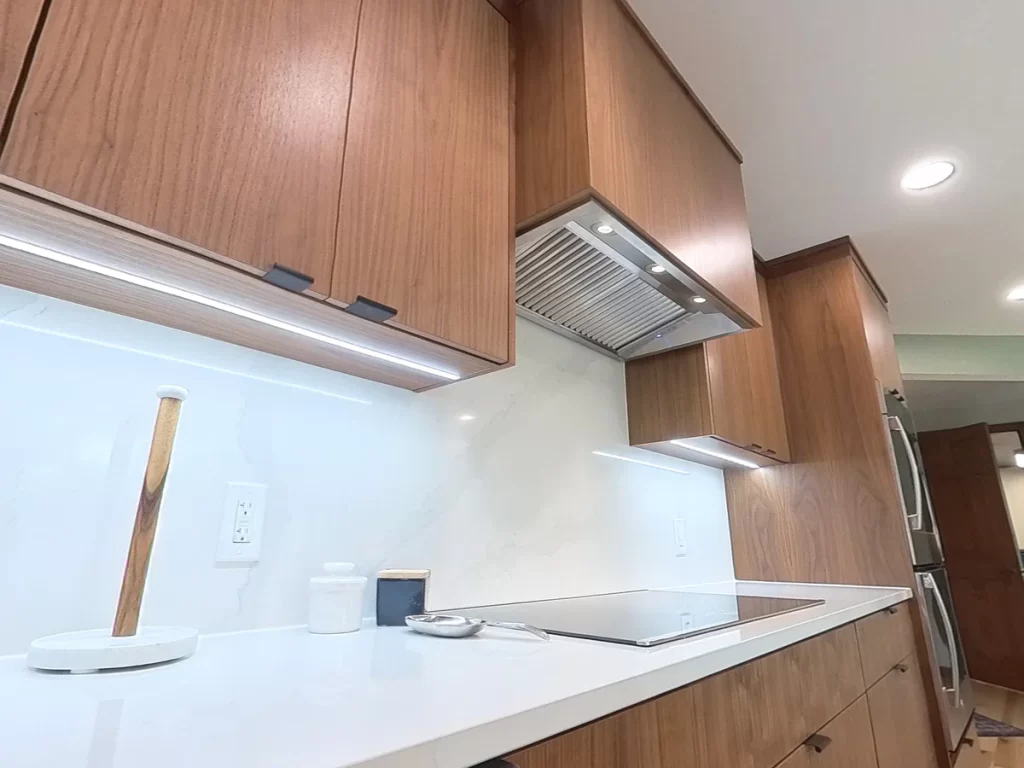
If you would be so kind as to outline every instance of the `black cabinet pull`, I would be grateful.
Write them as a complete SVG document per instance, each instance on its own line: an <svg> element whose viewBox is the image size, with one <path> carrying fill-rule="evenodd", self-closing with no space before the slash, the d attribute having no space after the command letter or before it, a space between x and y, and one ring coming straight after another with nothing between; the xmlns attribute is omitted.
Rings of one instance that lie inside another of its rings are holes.
<svg viewBox="0 0 1024 768"><path fill-rule="evenodd" d="M897 613L898 613L898 606L890 606L884 609L887 614L893 615Z"/></svg>
<svg viewBox="0 0 1024 768"><path fill-rule="evenodd" d="M276 286L293 292L300 293L308 289L313 285L314 279L303 273L280 264L276 263L264 274L263 279Z"/></svg>
<svg viewBox="0 0 1024 768"><path fill-rule="evenodd" d="M503 759L497 758L477 766L476 768L517 768L519 767Z"/></svg>
<svg viewBox="0 0 1024 768"><path fill-rule="evenodd" d="M817 753L823 752L832 742L831 738L818 733L813 734L805 740L804 744L812 749Z"/></svg>
<svg viewBox="0 0 1024 768"><path fill-rule="evenodd" d="M397 315L397 310L381 303L372 300L362 296L358 296L356 300L347 307L345 311L349 313L370 321L378 323L383 323L393 318Z"/></svg>
<svg viewBox="0 0 1024 768"><path fill-rule="evenodd" d="M765 452L770 455L776 455L777 452L775 450L771 449L765 449Z"/></svg>
<svg viewBox="0 0 1024 768"><path fill-rule="evenodd" d="M754 443L750 443L750 447L757 451L761 451L764 450L762 446L758 444Z"/></svg>
<svg viewBox="0 0 1024 768"><path fill-rule="evenodd" d="M898 663L892 668L901 673L906 673L909 669L907 665L902 663Z"/></svg>

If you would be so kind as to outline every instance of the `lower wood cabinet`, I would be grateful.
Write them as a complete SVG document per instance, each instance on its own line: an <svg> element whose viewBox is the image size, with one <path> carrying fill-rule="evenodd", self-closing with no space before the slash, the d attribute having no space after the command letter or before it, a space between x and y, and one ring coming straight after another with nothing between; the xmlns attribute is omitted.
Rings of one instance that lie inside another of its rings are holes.
<svg viewBox="0 0 1024 768"><path fill-rule="evenodd" d="M890 671L866 693L870 709L879 768L929 768L938 765L931 736L926 696L916 654L912 654Z"/></svg>
<svg viewBox="0 0 1024 768"><path fill-rule="evenodd" d="M862 696L824 727L819 730L780 764L779 768L873 768L877 765L871 718L867 698Z"/></svg>
<svg viewBox="0 0 1024 768"><path fill-rule="evenodd" d="M922 679L913 648L872 686L866 685L861 658L868 658L871 670L903 644L902 638L888 644L879 643L882 631L903 638L902 620L909 622L909 604L903 604L897 613L877 614L748 663L507 756L505 760L517 768L821 768L930 768L937 765ZM858 638L876 638L866 657Z"/></svg>

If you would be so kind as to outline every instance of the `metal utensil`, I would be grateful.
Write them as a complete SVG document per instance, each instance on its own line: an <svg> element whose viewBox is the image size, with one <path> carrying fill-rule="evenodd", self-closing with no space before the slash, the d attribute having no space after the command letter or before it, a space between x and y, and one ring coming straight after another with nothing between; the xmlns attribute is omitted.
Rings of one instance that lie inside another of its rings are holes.
<svg viewBox="0 0 1024 768"><path fill-rule="evenodd" d="M504 629L527 632L545 641L550 640L550 636L545 631L524 623L498 622L454 615L436 614L406 616L405 621L408 627L423 634L455 638L468 637L479 633L485 626Z"/></svg>

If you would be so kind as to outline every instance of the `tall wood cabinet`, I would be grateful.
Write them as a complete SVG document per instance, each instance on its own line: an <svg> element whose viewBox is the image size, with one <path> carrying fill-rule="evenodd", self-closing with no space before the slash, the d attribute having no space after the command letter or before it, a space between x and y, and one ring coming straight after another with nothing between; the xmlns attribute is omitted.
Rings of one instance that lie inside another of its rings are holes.
<svg viewBox="0 0 1024 768"><path fill-rule="evenodd" d="M199 294L223 298L222 281L195 264L194 255L226 265L225 279L263 277L336 307L338 327L332 336L386 355L404 354L410 333L438 346L420 346L409 362L461 377L513 362L512 28L502 12L487 0L282 0L268 5L239 0L148 3L143 0L52 0L37 24L43 0L0 0L0 104L11 129L0 152L0 183L182 249L186 273L202 277ZM115 311L194 330L169 303L143 312L137 306L158 298L126 296ZM296 358L321 363L323 344L299 334L290 345ZM343 308L394 331L354 330ZM229 339L249 346L263 332L256 327ZM63 292L59 297L98 305L90 293ZM253 301L242 304L257 314L274 308ZM17 79L25 79L15 104L7 105ZM39 36L30 62L24 62L32 34ZM408 378L379 377L404 386ZM339 363L340 371L367 368Z"/></svg>
<svg viewBox="0 0 1024 768"><path fill-rule="evenodd" d="M889 435L883 420L880 373L868 338L864 284L871 280L850 240L842 240L765 265L768 301L776 342L782 395L787 421L791 463L751 472L726 470L726 487L736 573L739 579L913 586L912 569L898 486L890 455Z"/></svg>
<svg viewBox="0 0 1024 768"><path fill-rule="evenodd" d="M730 465L700 452L701 448L767 467L790 458L775 346L774 329L767 302L767 288L764 278L758 274L757 280L763 327L697 345L627 362L626 367L627 402L630 444L700 462Z"/></svg>

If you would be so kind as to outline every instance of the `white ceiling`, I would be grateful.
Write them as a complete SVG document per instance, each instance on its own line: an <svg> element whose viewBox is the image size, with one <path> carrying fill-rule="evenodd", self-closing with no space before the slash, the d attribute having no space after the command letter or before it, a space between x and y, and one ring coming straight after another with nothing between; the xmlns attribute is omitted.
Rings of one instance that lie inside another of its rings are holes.
<svg viewBox="0 0 1024 768"><path fill-rule="evenodd" d="M755 249L769 259L849 233L888 295L896 333L971 334L1024 334L1024 304L1010 305L1003 299L1010 288L1024 282L1024 5L1020 0L859 0L629 0L685 78L744 155L744 175ZM950 183L912 196L900 190L899 180L907 165L927 157L954 159L959 170Z"/></svg>

